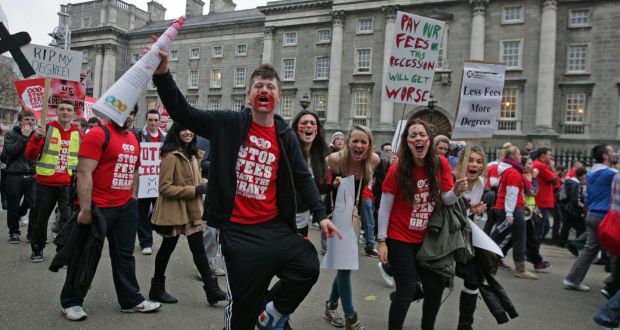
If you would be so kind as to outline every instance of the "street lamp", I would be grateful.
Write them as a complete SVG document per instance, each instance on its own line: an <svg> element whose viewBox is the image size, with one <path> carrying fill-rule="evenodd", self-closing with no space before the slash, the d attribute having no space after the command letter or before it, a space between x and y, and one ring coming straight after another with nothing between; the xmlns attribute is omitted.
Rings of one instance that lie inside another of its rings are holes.
<svg viewBox="0 0 620 330"><path fill-rule="evenodd" d="M54 28L53 32L50 34L56 43L56 47L59 40L64 39L64 49L71 49L71 19L70 15L66 12L66 8L64 8L57 14L63 18L61 24Z"/></svg>
<svg viewBox="0 0 620 330"><path fill-rule="evenodd" d="M311 103L308 96L307 91L303 96L300 101L300 106L305 110L309 107Z"/></svg>

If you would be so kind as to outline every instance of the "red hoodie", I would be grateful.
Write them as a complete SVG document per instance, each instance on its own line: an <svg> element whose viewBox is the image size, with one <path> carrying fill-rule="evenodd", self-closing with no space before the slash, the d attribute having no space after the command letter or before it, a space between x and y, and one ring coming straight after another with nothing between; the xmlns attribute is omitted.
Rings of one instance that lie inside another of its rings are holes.
<svg viewBox="0 0 620 330"><path fill-rule="evenodd" d="M50 176L43 176L36 173L36 181L41 184L49 186L63 186L70 185L71 179L66 170L62 171L59 171ZM35 134L32 134L27 144L25 151L25 155L28 160L33 160L38 158L42 152L45 141L45 137L39 137ZM66 131L56 120L49 122L49 126L53 126L59 129L61 136L62 144L61 151L61 155L66 152L64 163L66 163L68 158L68 148L71 132L80 130L77 125L72 124L70 128ZM62 157L59 157L59 163L63 162ZM83 138L83 133L79 135Z"/></svg>
<svg viewBox="0 0 620 330"><path fill-rule="evenodd" d="M538 160L533 160L533 168L539 169L539 173L537 178L539 185L539 189L535 197L536 204L538 208L554 208L555 204L554 193L554 188L557 183L552 181L555 179L557 180L557 175L550 170L548 166L544 163Z"/></svg>

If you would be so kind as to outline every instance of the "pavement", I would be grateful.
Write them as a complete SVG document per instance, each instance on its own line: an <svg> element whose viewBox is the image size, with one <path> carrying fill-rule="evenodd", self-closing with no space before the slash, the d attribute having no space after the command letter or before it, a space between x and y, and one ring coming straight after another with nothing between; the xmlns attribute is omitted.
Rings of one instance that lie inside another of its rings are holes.
<svg viewBox="0 0 620 330"><path fill-rule="evenodd" d="M84 302L84 308L88 315L87 321L73 322L65 320L61 313L59 297L65 277L65 270L54 273L48 270L55 249L53 245L48 245L44 252L44 261L37 264L30 263L30 247L22 233L21 244L8 244L8 234L0 243L0 261L4 266L0 267L0 329L197 329L223 329L224 304L220 303L214 307L209 307L200 282L195 276L191 254L183 237L179 242L167 269L167 290L180 301L176 304L165 305L153 314L125 314L120 312L113 285L110 263L106 246L91 288ZM597 309L605 303L605 299L599 292L606 274L602 266L592 265L583 283L591 287L589 293L564 290L561 283L575 258L566 249L550 246L542 246L542 255L554 265L549 273L539 274L539 280L516 279L511 271L498 270L497 278L509 294L520 316L503 325L497 325L482 300L478 300L474 329L600 329L591 319ZM370 329L386 329L390 301L388 295L391 290L383 281L377 269L378 259L364 256L361 248L360 270L352 272L353 302L360 319ZM323 317L324 302L329 294L336 271L322 270L319 280L303 303L292 317L292 326L295 330L304 329L334 329ZM454 290L445 290L444 295L445 300L439 312L435 329L455 329L458 321L458 304L462 280L456 278ZM136 273L143 294L147 297L154 268L155 253L161 240L155 233L154 255L143 256L136 245ZM405 324L405 329L418 329L421 318L421 303L412 303ZM310 236L315 246L319 247L319 231L311 230ZM220 287L226 288L225 277L219 277ZM2 211L0 222L5 223L6 211ZM508 257L505 262L512 266L512 258ZM22 227L23 234L27 228Z"/></svg>

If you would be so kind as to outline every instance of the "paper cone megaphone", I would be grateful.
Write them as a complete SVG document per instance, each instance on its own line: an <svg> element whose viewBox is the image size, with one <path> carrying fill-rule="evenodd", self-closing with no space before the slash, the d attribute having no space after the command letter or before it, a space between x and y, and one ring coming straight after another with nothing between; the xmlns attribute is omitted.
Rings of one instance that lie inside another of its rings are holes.
<svg viewBox="0 0 620 330"><path fill-rule="evenodd" d="M122 126L131 111L137 102L139 97L144 93L153 74L160 63L159 51L162 50L168 51L172 42L176 37L185 22L185 18L181 16L163 33L151 47L149 51L145 54L106 91L97 101L93 106L93 110L98 114L102 116L110 119Z"/></svg>

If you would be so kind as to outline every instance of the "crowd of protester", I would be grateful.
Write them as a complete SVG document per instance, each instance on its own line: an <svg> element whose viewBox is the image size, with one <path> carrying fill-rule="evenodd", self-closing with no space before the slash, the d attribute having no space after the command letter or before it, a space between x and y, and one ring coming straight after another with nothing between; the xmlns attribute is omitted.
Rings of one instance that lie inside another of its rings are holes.
<svg viewBox="0 0 620 330"><path fill-rule="evenodd" d="M174 122L168 131L162 129L158 110L147 109L143 128L133 129L137 107L123 124L76 117L72 102L60 102L54 120L37 125L33 111L21 110L16 125L5 133L2 154L2 206L6 211L10 245L23 242L21 226L27 226L25 240L30 243L33 264L53 256L52 268L69 267L60 299L66 319L76 321L88 318L82 306L93 275L101 254L103 240L107 237L118 303L123 312L151 312L179 300L166 290L166 268L180 236L185 235L210 306L226 300L225 329L290 329L289 319L319 278L319 255L308 239L311 227L321 230L320 255L340 252L327 250L326 240L343 237L330 218L342 178L353 176L355 186L353 221L365 257L377 258L380 275L393 290L387 323L388 329L402 329L412 301L423 299L421 329L432 329L440 312L442 292L457 276L463 280L457 329L472 329L478 296L493 295L502 303L486 303L499 324L518 315L505 291L492 275L497 271L513 271L516 278L534 280L553 267L541 254L541 244L546 241L569 249L577 258L561 285L568 290L590 291L583 282L594 259L606 263L611 272L601 293L610 299L593 320L604 326L619 326L620 281L616 256L601 250L596 231L612 203L612 184L620 183L615 149L611 145L599 144L591 150L592 168L575 159L568 172L554 163L553 150L545 146L502 144L495 161L487 163L485 151L478 144L457 144L420 119L410 119L396 145L386 143L376 147L372 132L365 126L352 126L348 132L335 132L328 141L317 113L301 110L289 124L273 112L281 97L279 75L270 65L262 65L251 75L247 108L239 112L198 110L188 104L168 72L164 56L153 81ZM338 269L322 317L336 328L367 329L354 307L350 269ZM137 198L141 142L161 144L158 197ZM142 255L156 254L148 300L141 295L135 272L134 247L137 236ZM507 258L471 245L474 228L487 234L506 255L512 249L512 267ZM50 218L54 219L50 232L59 252L45 252ZM216 277L226 275L227 289L222 291ZM153 230L162 237L160 247L154 247ZM270 282L276 274L280 280L270 288Z"/></svg>

